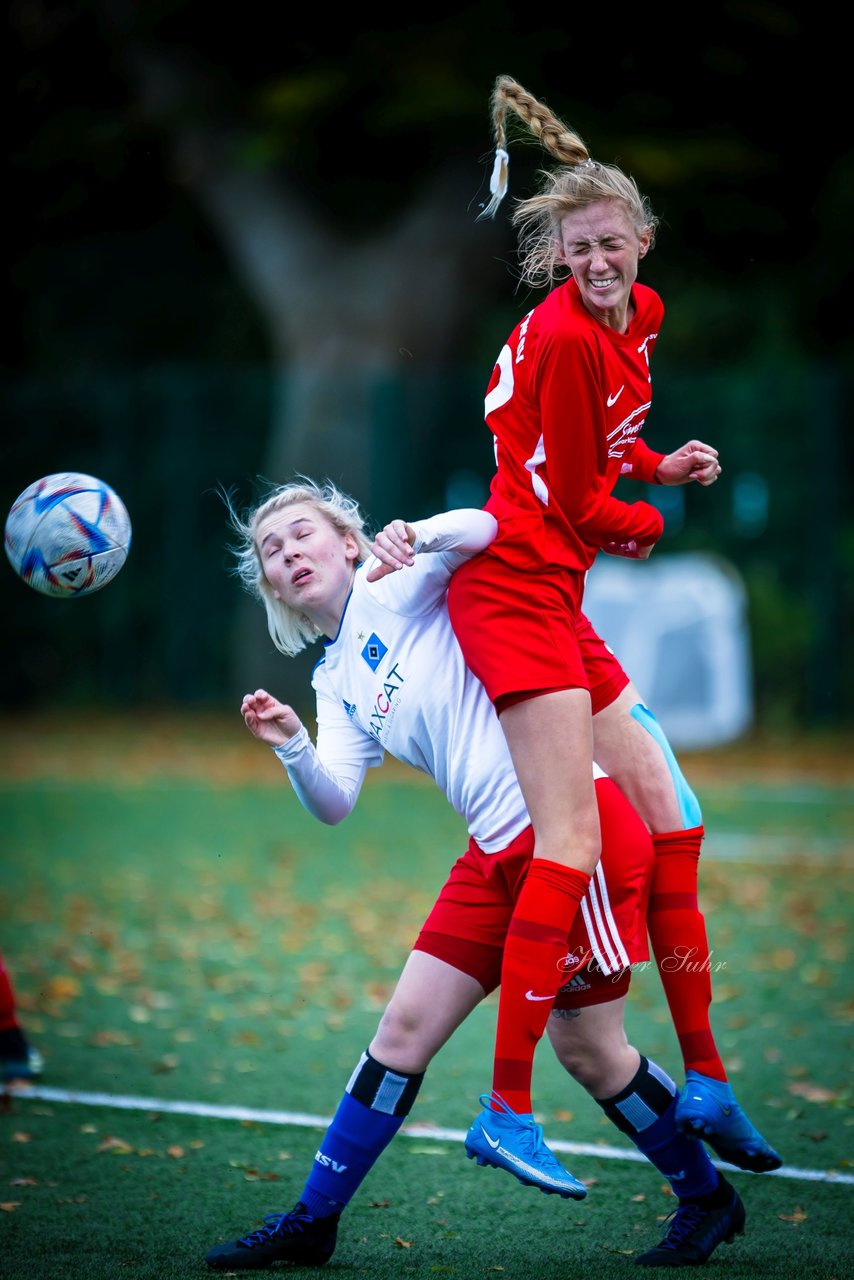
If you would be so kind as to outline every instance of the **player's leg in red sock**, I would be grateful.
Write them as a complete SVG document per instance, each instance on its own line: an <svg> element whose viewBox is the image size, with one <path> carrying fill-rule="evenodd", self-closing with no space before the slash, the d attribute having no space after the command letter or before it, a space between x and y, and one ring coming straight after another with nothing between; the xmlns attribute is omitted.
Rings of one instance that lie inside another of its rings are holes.
<svg viewBox="0 0 854 1280"><path fill-rule="evenodd" d="M593 715L596 758L632 803L652 834L656 851L648 913L649 935L687 1071L693 1069L725 1081L727 1077L713 1038L709 1014L712 996L711 961L705 921L698 904L698 861L704 832L701 809L658 722L630 684Z"/></svg>
<svg viewBox="0 0 854 1280"><path fill-rule="evenodd" d="M720 1080L726 1080L726 1073L712 1034L709 1013L712 997L712 960L703 916L698 906L698 864L704 829L700 826L689 830L652 834L656 854L648 911L649 935L686 1068Z"/></svg>
<svg viewBox="0 0 854 1280"><path fill-rule="evenodd" d="M502 967L493 1081L493 1088L515 1112L525 1114L532 1112L531 1081L534 1051L543 1034L555 995L565 979L562 963L565 957L567 936L590 879L586 873L544 859L534 858L522 887L508 931Z"/></svg>
<svg viewBox="0 0 854 1280"><path fill-rule="evenodd" d="M504 945L492 1093L479 1097L484 1110L474 1119L465 1140L466 1153L480 1165L489 1165L510 1172L521 1182L562 1197L582 1199L587 1190L556 1158L544 1141L541 1127L532 1116L531 1085L533 1057L558 991L566 979L567 937L589 882L589 875L548 859L533 858L518 895Z"/></svg>
<svg viewBox="0 0 854 1280"><path fill-rule="evenodd" d="M710 1021L713 960L697 895L699 855L704 832L700 805L683 774L665 734L613 658L592 631L588 644L598 676L590 685L593 692L595 757L628 797L652 833L656 853L648 912L648 931L685 1064L686 1080L676 1107L677 1128L702 1138L723 1160L757 1173L778 1169L783 1161L741 1108L731 1088L713 1036Z"/></svg>

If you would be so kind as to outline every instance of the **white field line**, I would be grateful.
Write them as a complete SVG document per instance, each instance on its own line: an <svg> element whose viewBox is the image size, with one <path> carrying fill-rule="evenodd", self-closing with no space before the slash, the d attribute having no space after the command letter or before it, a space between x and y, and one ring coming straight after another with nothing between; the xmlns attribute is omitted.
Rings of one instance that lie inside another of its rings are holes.
<svg viewBox="0 0 854 1280"><path fill-rule="evenodd" d="M38 1100L79 1105L189 1115L297 1127L327 1129L332 1117L307 1113L256 1109L233 1105L225 1105L108 1094L99 1092L77 1092L35 1085L15 1092L16 1100ZM639 1151L606 1145L550 1140L548 1144L553 1151L592 1157L646 1163L646 1159ZM790 1178L794 1180L854 1185L854 1175L828 1170L803 1169L784 1165L772 1173L754 1176ZM399 1136L429 1141L463 1143L466 1135L464 1130L438 1128L433 1126L403 1125ZM745 1172L722 1162L716 1163L728 1172Z"/></svg>

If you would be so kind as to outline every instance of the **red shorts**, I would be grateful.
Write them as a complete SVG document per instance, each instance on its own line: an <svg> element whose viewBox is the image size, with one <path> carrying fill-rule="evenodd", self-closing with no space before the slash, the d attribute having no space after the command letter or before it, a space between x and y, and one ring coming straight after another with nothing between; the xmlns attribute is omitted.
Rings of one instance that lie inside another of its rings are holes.
<svg viewBox="0 0 854 1280"><path fill-rule="evenodd" d="M576 634L591 695L592 711L594 715L612 703L629 683L629 678L612 651L598 635L584 613L578 613L576 620Z"/></svg>
<svg viewBox="0 0 854 1280"><path fill-rule="evenodd" d="M450 578L448 604L451 621L468 666L482 682L493 704L507 694L543 691L558 688L589 688L576 633L576 625L584 584L584 573L520 572L487 553L477 555L459 567Z"/></svg>
<svg viewBox="0 0 854 1280"><path fill-rule="evenodd" d="M483 552L459 567L451 577L448 594L448 608L454 630L467 663L485 687L492 703L507 702L508 695L536 693L568 688L589 688L593 715L611 703L630 681L616 657L599 637L580 607L585 575L564 570L560 573L522 572Z"/></svg>
<svg viewBox="0 0 854 1280"><path fill-rule="evenodd" d="M555 1008L575 1008L614 1000L628 991L631 965L649 959L646 917L654 849L644 823L616 785L608 778L596 780L602 837L602 855L567 939L567 978L555 1001ZM503 851L487 856L472 839L465 854L457 860L414 945L473 977L489 993L499 986L504 943L512 913L532 856L533 832L529 826Z"/></svg>

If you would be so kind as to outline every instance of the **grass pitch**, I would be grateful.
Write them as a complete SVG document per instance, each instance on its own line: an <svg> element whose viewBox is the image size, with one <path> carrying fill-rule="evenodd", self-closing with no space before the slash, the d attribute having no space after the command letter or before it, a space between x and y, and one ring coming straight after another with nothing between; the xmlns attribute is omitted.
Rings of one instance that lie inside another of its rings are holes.
<svg viewBox="0 0 854 1280"><path fill-rule="evenodd" d="M278 763L232 717L223 722L8 723L0 727L1 947L16 986L21 1022L46 1059L44 1090L0 1098L0 1271L11 1280L207 1275L204 1251L294 1204L323 1127L375 1025L419 925L466 836L434 785L390 764L372 774L355 813L340 828L324 828L301 810ZM752 744L683 762L703 804L708 836L702 871L702 898L716 965L713 1024L738 1096L787 1162L780 1175L729 1174L748 1207L748 1234L716 1252L708 1265L717 1276L838 1279L851 1274L849 1224L854 1193L850 973L854 792L843 744L793 753ZM461 1138L490 1079L495 997L482 1005L433 1062L406 1131L383 1156L346 1213L328 1275L516 1277L630 1276L634 1255L656 1241L673 1203L660 1179L558 1066L544 1041L534 1072L538 1120L590 1193L581 1204L550 1197L464 1159ZM656 973L635 974L628 1018L630 1039L679 1079L680 1063Z"/></svg>

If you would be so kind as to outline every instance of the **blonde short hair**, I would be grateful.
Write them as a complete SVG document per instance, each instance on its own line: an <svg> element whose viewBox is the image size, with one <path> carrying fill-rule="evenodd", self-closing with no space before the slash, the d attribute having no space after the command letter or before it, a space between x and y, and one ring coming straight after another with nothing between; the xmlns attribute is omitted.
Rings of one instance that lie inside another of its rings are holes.
<svg viewBox="0 0 854 1280"><path fill-rule="evenodd" d="M298 504L310 505L342 535L351 534L359 546L359 561L369 558L372 538L366 530L365 519L356 500L341 492L332 482L319 483L300 475L297 480L275 487L255 506L243 515L238 514L229 493L222 494L227 507L231 526L238 536L238 543L230 548L237 558L233 571L248 592L264 606L269 633L277 649L287 656L294 656L322 634L309 619L277 598L265 576L255 536L260 523L269 516Z"/></svg>

